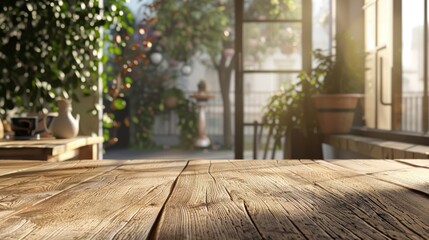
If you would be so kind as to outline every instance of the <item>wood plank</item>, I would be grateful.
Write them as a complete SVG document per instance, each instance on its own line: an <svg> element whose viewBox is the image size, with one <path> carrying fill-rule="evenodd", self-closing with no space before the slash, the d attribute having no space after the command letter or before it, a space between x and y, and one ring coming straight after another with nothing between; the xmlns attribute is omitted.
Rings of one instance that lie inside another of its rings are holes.
<svg viewBox="0 0 429 240"><path fill-rule="evenodd" d="M414 166L423 167L429 167L429 160L427 159L396 159L396 161Z"/></svg>
<svg viewBox="0 0 429 240"><path fill-rule="evenodd" d="M0 159L6 159L23 160L27 159L34 160L48 160L51 153L51 150L44 148L34 148L30 147L24 148L16 148L10 147L12 148L0 148Z"/></svg>
<svg viewBox="0 0 429 240"><path fill-rule="evenodd" d="M154 239L185 239L189 238L202 239L261 239L262 237L250 218L242 201L235 201L229 194L224 185L211 175L210 170L213 164L218 164L225 161L210 161L199 160L195 161L190 161L189 165L180 176L173 192L169 200L166 205L156 229L151 237Z"/></svg>
<svg viewBox="0 0 429 240"><path fill-rule="evenodd" d="M46 162L39 161L21 160L0 160L0 176L21 171L28 168L40 165L46 164Z"/></svg>
<svg viewBox="0 0 429 240"><path fill-rule="evenodd" d="M369 175L357 175L353 177L324 181L314 177L314 174L307 174L312 171L325 175L336 174L339 167L325 162L320 161L318 165L307 165L310 170L306 172L301 172L300 176L304 178L331 195L330 199L337 199L340 203L335 205L337 212L347 211L360 219L369 225L368 230L373 229L389 238L400 239L429 239L429 197L411 191L406 188L383 181ZM355 229L355 233L360 230ZM293 172L295 170L288 168ZM328 167L330 164L332 168Z"/></svg>
<svg viewBox="0 0 429 240"><path fill-rule="evenodd" d="M264 239L305 239L309 238L320 239L328 239L329 235L313 222L311 214L300 208L301 204L297 204L293 191L292 186L303 185L309 184L298 177L294 175L290 175L286 178L281 178L277 175L278 169L275 161L261 161L231 161L221 164L217 162L213 162L211 172L215 179L224 186L234 200L243 202L246 207L248 214ZM289 166L300 165L304 165L301 161L285 161Z"/></svg>
<svg viewBox="0 0 429 240"><path fill-rule="evenodd" d="M413 152L414 158L419 159L427 159L429 156L429 146L416 145L416 146L409 148L408 151Z"/></svg>
<svg viewBox="0 0 429 240"><path fill-rule="evenodd" d="M70 150L66 152L58 154L59 155L49 156L48 155L47 161L54 162L58 162L70 160L84 160L78 156L80 156L79 151L79 149L73 149L75 150Z"/></svg>
<svg viewBox="0 0 429 240"><path fill-rule="evenodd" d="M377 231L348 211L339 211L342 202L335 196L328 194L324 190L319 188L299 175L287 170L291 168L308 172L309 166L318 165L313 162L304 164L299 161L283 161L239 162L231 162L236 166L232 169L245 167L249 164L261 166L252 169L241 171L237 182L234 172L229 172L230 176L227 178L230 183L227 188L231 190L231 195L245 201L249 206L249 212L265 239L282 239L287 238L294 239L299 236L292 232L287 222L291 222L296 230L303 235L305 239L320 239L343 238L351 239L360 238L383 238L383 234ZM334 179L345 174L340 173L339 176L328 176L327 179ZM311 176L318 177L317 172L311 172ZM225 170L218 173L226 174ZM266 204L265 210L262 204Z"/></svg>
<svg viewBox="0 0 429 240"><path fill-rule="evenodd" d="M257 168L252 167L248 168L250 164L255 165L255 162L234 162L234 167L230 167L230 174L227 179L239 179L234 181L226 187L231 193L232 198L243 199L248 205L249 213L264 238L271 239L286 238L283 236L290 236L297 239L297 235L293 235L278 230L290 220L299 231L303 233L306 238L378 238L382 239L389 238L406 238L410 236L418 238L426 237L426 235L419 235L417 231L425 231L427 226L423 224L427 219L426 215L413 210L409 217L404 217L402 221L395 219L396 215L400 216L404 213L398 212L386 220L382 218L375 218L361 210L361 204L365 210L374 208L373 213L389 215L389 209L371 205L371 201L364 198L354 199L340 191L334 189L339 187L334 184L330 185L334 190L327 191L324 187L319 187L318 183L342 182L347 180L346 186L354 184L353 179L370 177L359 173L342 169L342 171L336 171L319 164L309 164L309 161L303 161L307 164L296 164L297 161L278 161L279 169L275 170L266 166L270 161L262 161ZM415 198L421 204L428 203L428 199L412 193L412 196L401 202L400 206L404 207ZM403 223L409 221L416 216L420 222L412 227L404 227ZM399 191L407 192L406 189L378 181L385 185L395 188ZM387 207L395 206L396 199L389 201ZM367 180L378 186L377 179ZM263 208L263 203L268 205L268 210ZM272 219L281 220L277 225ZM228 173L225 168L219 173ZM385 197L385 193L381 192L380 196ZM392 193L389 197L396 196ZM250 170L242 170L246 167ZM256 188L261 190L255 192ZM265 219L271 220L269 223ZM363 191L363 195L367 194Z"/></svg>
<svg viewBox="0 0 429 240"><path fill-rule="evenodd" d="M92 144L90 145L84 146L79 148L79 159L86 160L96 160L98 157L98 148L97 144Z"/></svg>
<svg viewBox="0 0 429 240"><path fill-rule="evenodd" d="M368 160L352 159L349 160L328 160L329 163L363 174L370 174L374 173L381 172L396 170L408 168L412 168L413 167L393 160L382 160L376 159ZM321 161L319 162L322 164L325 162ZM338 171L342 171L339 168Z"/></svg>
<svg viewBox="0 0 429 240"><path fill-rule="evenodd" d="M328 162L333 164L362 173L371 175L376 178L408 188L429 195L429 169L425 168L417 167L407 163L407 162L416 163L416 161L405 161L405 162L389 160L373 160L369 161L365 160L332 160ZM429 163L427 159L425 163ZM339 168L338 171L342 171Z"/></svg>
<svg viewBox="0 0 429 240"><path fill-rule="evenodd" d="M4 218L20 212L25 209L36 204L61 193L66 190L98 175L102 173L113 169L123 162L121 161L106 162L96 161L98 163L82 163L78 161L71 161L63 164L57 163L48 163L6 175L0 177L0 217Z"/></svg>
<svg viewBox="0 0 429 240"><path fill-rule="evenodd" d="M411 169L407 169L378 173L374 175L376 178L402 186L410 189L415 190L428 195L429 197L429 169L425 168L415 168Z"/></svg>
<svg viewBox="0 0 429 240"><path fill-rule="evenodd" d="M14 152L19 151L20 153L31 152L34 154L34 152L42 151L44 155L58 155L81 147L94 144L101 143L104 139L101 137L89 137L77 136L79 137L68 139L51 139L29 140L0 140L0 155L4 159L9 156L11 151ZM9 154L4 156L2 154Z"/></svg>
<svg viewBox="0 0 429 240"><path fill-rule="evenodd" d="M60 239L86 239L90 238L97 239L125 238L127 239L146 238L172 188L177 177L186 165L186 161L80 161L78 165L69 169L72 173L83 166L103 163L106 166L111 166L115 169L103 173L85 180L41 202L27 208L6 218L0 219L0 238ZM57 181L56 177L65 176L64 172L54 170L44 176L46 182ZM52 191L45 187L38 191L46 194ZM14 186L20 190L25 186ZM26 192L32 189L25 189ZM58 163L63 164L68 162Z"/></svg>

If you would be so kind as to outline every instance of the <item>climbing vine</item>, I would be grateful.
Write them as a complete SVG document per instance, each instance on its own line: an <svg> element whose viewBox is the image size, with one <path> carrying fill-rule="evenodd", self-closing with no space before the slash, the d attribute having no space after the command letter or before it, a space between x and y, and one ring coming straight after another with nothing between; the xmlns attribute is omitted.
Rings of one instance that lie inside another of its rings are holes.
<svg viewBox="0 0 429 240"><path fill-rule="evenodd" d="M99 52L104 43L114 40L107 35L103 38L100 30L101 26L107 30L118 29L131 30L126 20L130 15L126 10L125 0L110 0L104 1L104 8L100 8L100 0L63 0L59 1L43 0L18 0L14 1L0 1L0 60L0 114L4 115L10 110L14 109L23 111L46 112L50 110L57 97L78 99L77 90L82 92L86 95L93 95L99 92L98 83L100 57ZM101 106L94 106L95 112L101 110Z"/></svg>

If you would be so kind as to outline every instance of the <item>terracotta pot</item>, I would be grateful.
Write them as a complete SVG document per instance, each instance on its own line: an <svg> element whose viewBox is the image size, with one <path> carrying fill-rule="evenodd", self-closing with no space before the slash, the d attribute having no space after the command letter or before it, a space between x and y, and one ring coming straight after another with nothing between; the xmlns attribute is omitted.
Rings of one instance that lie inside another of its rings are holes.
<svg viewBox="0 0 429 240"><path fill-rule="evenodd" d="M325 134L344 134L350 132L353 123L355 111L358 101L364 96L361 94L321 94L313 97L315 107L317 111L317 115L319 128L320 133Z"/></svg>

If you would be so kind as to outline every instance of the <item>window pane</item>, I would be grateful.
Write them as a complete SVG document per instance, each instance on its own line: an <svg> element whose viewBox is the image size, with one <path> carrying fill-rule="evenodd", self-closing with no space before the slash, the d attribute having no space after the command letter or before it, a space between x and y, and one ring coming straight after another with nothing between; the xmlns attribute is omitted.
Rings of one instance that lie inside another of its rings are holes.
<svg viewBox="0 0 429 240"><path fill-rule="evenodd" d="M245 74L243 79L244 93L244 123L251 123L255 121L261 122L264 110L263 108L267 103L269 97L275 92L280 89L280 87L284 85L291 84L297 80L298 73L294 74L283 74L261 73L254 73L250 74Z"/></svg>
<svg viewBox="0 0 429 240"><path fill-rule="evenodd" d="M300 23L247 23L243 25L243 44L244 70L298 70L302 69L302 46L301 44L302 28Z"/></svg>
<svg viewBox="0 0 429 240"><path fill-rule="evenodd" d="M276 1L260 0L244 0L244 20L270 20L277 19L275 20L298 19L302 19L302 0L280 0Z"/></svg>
<svg viewBox="0 0 429 240"><path fill-rule="evenodd" d="M405 131L409 131L418 132L422 131L422 109L423 83L423 59L424 55L423 46L424 35L423 31L424 27L424 0L414 0L413 4L409 4L409 1L403 0L402 7L403 14L402 21L402 45L402 56L403 78L402 86L403 90L402 115L402 129Z"/></svg>
<svg viewBox="0 0 429 240"><path fill-rule="evenodd" d="M374 49L376 44L375 39L376 41L375 32L376 27L375 29L376 22L375 15L375 2L372 3L366 7L365 12L365 49L366 51L370 51Z"/></svg>
<svg viewBox="0 0 429 240"><path fill-rule="evenodd" d="M313 19L312 17L313 27L312 29L313 33L313 49L331 49L331 38L330 38L332 30L331 21L331 0L313 0Z"/></svg>

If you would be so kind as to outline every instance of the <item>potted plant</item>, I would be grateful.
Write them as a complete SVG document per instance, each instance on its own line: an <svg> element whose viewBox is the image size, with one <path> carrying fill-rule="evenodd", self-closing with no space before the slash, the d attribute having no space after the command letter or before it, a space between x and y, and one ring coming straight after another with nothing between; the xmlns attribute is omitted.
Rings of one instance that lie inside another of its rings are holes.
<svg viewBox="0 0 429 240"><path fill-rule="evenodd" d="M183 91L175 87L174 87L167 89L161 93L162 97L164 106L169 109L173 109L178 105L179 99L183 99L184 98L184 94Z"/></svg>
<svg viewBox="0 0 429 240"><path fill-rule="evenodd" d="M363 80L364 68L360 61L362 56L358 51L352 38L348 36L342 37L343 43L343 47L348 50L344 54L334 55L324 54L322 50L318 50L314 51L314 56L318 63L313 71L319 73L322 77L320 89L320 94L314 95L314 105L317 110L317 116L319 128L319 132L323 134L337 134L348 133L352 126L355 112L358 102L364 96L361 94L363 87Z"/></svg>
<svg viewBox="0 0 429 240"><path fill-rule="evenodd" d="M265 112L263 118L263 124L274 124L274 138L279 140L282 136L286 136L284 147L284 158L289 159L322 159L322 154L321 143L317 128L316 113L312 103L312 97L319 93L320 85L320 77L321 73L313 71L310 76L304 72L299 74L298 81L283 87L269 98L268 103L265 107Z"/></svg>

